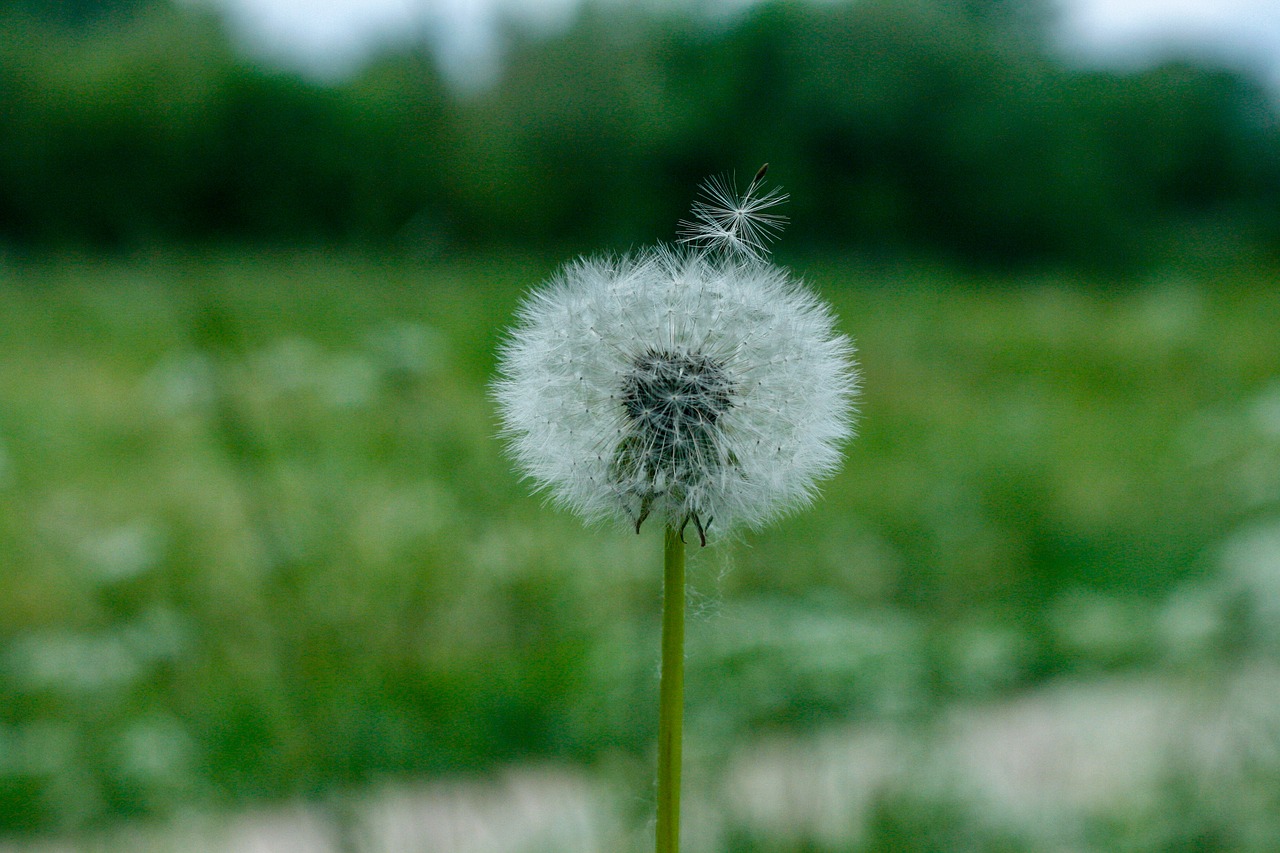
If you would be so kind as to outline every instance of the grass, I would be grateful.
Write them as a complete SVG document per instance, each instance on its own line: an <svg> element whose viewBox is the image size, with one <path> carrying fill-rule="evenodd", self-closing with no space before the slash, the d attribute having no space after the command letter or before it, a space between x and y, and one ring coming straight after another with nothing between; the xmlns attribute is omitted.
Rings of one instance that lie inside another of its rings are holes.
<svg viewBox="0 0 1280 853"><path fill-rule="evenodd" d="M646 757L654 741L660 579L653 574L657 537L588 529L530 496L503 459L485 389L495 345L522 291L549 271L538 261L489 259L430 266L349 256L225 254L114 261L69 258L0 268L0 836L68 831L205 804L257 802L541 758L590 765ZM1261 271L1155 277L1112 290L1070 280L986 281L925 269L874 270L816 263L807 270L858 342L866 378L861 434L818 506L729 546L691 554L687 743L711 755L758 736L862 719L925 719L961 702L991 700L1056 680L1127 671L1203 674L1242 656L1275 653L1272 543L1280 515L1280 305ZM878 818L877 833L923 808L910 795Z"/></svg>

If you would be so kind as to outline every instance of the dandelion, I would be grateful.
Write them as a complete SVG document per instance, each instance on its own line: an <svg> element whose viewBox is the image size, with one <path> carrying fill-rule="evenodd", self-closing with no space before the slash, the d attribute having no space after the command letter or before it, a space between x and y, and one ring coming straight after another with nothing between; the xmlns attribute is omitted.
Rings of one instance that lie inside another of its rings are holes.
<svg viewBox="0 0 1280 853"><path fill-rule="evenodd" d="M832 311L788 271L767 261L767 242L781 227L783 218L765 211L786 198L776 190L763 190L764 167L741 196L725 178L707 181L679 246L660 245L624 255L583 258L570 263L525 301L501 353L495 395L512 455L527 477L553 500L592 521L617 520L640 532L649 518L664 526L664 607L658 798L658 851L677 851L684 590L684 539L691 524L701 544L740 527L755 528L812 500L819 482L837 470L842 445L852 431L852 402L858 383L851 341L835 331Z"/></svg>
<svg viewBox="0 0 1280 853"><path fill-rule="evenodd" d="M518 324L503 348L496 394L513 455L528 477L554 500L591 520L622 519L639 531L650 516L682 531L692 522L703 545L711 531L757 526L812 499L816 484L838 467L841 445L850 433L850 400L857 384L848 340L834 331L832 312L786 270L747 253L658 247L623 256L584 258L569 264L520 308ZM734 238L760 230L748 216Z"/></svg>

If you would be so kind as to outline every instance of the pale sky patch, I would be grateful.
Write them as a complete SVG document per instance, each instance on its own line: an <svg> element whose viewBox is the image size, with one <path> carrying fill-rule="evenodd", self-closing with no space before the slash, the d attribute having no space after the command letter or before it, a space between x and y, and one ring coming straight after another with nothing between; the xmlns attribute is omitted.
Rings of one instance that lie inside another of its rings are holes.
<svg viewBox="0 0 1280 853"><path fill-rule="evenodd" d="M285 61L320 76L335 77L354 69L373 49L386 44L431 41L448 73L460 82L482 83L496 72L501 53L494 33L501 15L535 28L553 27L567 19L579 0L186 0L225 9L238 35L258 54ZM1136 66L1169 56L1189 54L1250 69L1280 88L1280 0L1056 0L1060 13L1056 37L1063 50L1088 62ZM719 0L721 6L738 7L754 0Z"/></svg>
<svg viewBox="0 0 1280 853"><path fill-rule="evenodd" d="M1280 0L1058 0L1062 12L1058 33L1061 44L1074 52L1112 64L1140 65L1171 55L1190 55L1249 69L1280 89Z"/></svg>

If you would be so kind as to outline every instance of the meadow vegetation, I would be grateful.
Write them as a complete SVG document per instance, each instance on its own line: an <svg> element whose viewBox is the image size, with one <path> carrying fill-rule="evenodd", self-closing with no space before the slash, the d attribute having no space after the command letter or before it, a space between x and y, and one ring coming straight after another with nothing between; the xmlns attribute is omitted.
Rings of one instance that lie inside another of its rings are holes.
<svg viewBox="0 0 1280 853"><path fill-rule="evenodd" d="M689 849L769 853L929 850L1275 850L1280 770L1280 556L1280 120L1274 92L1241 69L1194 58L1112 70L1071 63L1053 46L1050 4L1037 0L765 2L717 17L709 5L588 3L561 30L508 30L495 78L468 87L447 76L426 42L394 44L342 79L316 80L250 55L204 4L155 0L18 0L0 5L0 608L0 844L19 850L198 850L166 821L302 802L338 817L382 786L498 784L535 795L578 773L600 782L580 811L648 842L660 598L656 530L588 529L529 494L503 454L489 389L499 337L523 293L569 257L669 240L703 178L771 163L791 220L776 257L818 288L858 344L865 382L859 437L814 508L692 555L688 649ZM1043 825L1034 832L967 785L947 782L949 752L973 762L1027 761L1011 790ZM1167 721L1176 747L1153 769L1134 756ZM511 814L483 797L488 825L512 827ZM127 832L156 820L160 840L145 847Z"/></svg>
<svg viewBox="0 0 1280 853"><path fill-rule="evenodd" d="M169 254L116 262L75 258L7 264L0 275L0 549L5 563L0 579L0 825L5 835L73 831L195 803L226 807L531 760L649 763L659 597L655 536L587 529L529 496L503 456L487 388L497 336L524 288L550 271L538 259L480 258L435 265L360 256L284 253ZM859 721L929 719L950 707L1106 675L1166 673L1195 684L1280 652L1274 622L1280 513L1280 312L1265 270L1223 269L1200 277L1154 274L1119 291L1068 278L985 280L918 266L888 267L818 260L797 265L829 300L860 347L866 378L861 435L815 509L692 558L688 735L701 753L725 755L761 737ZM953 806L907 793L882 819L934 821Z"/></svg>

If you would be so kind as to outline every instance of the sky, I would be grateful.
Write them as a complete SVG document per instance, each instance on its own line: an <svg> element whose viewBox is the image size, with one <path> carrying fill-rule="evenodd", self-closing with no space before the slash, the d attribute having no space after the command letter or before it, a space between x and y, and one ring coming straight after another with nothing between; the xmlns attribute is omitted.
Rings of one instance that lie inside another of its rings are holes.
<svg viewBox="0 0 1280 853"><path fill-rule="evenodd" d="M534 27L554 27L567 18L579 0L187 0L225 9L240 36L259 54L286 61L320 76L338 76L354 68L372 47L388 42L427 39L434 41L448 72L462 85L482 83L495 72L499 58L493 36L493 25L501 12ZM1176 53L1193 53L1251 70L1280 90L1280 0L1056 0L1060 13L1056 38L1063 51L1082 62L1115 66L1142 65ZM731 10L754 0L712 0L712 4Z"/></svg>

